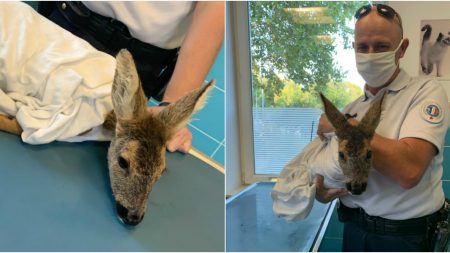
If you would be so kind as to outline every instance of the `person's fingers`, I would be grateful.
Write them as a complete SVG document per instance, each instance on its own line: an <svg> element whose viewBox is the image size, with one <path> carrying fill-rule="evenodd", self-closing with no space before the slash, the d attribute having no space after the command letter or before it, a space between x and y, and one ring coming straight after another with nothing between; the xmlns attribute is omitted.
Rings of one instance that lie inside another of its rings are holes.
<svg viewBox="0 0 450 253"><path fill-rule="evenodd" d="M341 193L340 193L335 197L342 197L350 194L349 193L346 189L341 189Z"/></svg>
<svg viewBox="0 0 450 253"><path fill-rule="evenodd" d="M169 142L166 146L167 150L170 152L174 152L176 151L178 146L179 146L179 141L180 140L177 139L173 140L169 141Z"/></svg>
<svg viewBox="0 0 450 253"><path fill-rule="evenodd" d="M191 140L187 139L186 139L179 149L177 150L183 153L188 153L191 147L191 142L192 144Z"/></svg>
<svg viewBox="0 0 450 253"><path fill-rule="evenodd" d="M335 199L336 198L344 196L348 194L347 190L342 188L325 188L324 183L324 177L320 175L317 175L315 179L316 191L316 198L319 202L323 203L327 203Z"/></svg>
<svg viewBox="0 0 450 253"><path fill-rule="evenodd" d="M181 151L182 153L184 145L186 141L186 136L183 134L181 134L178 136L177 151Z"/></svg>
<svg viewBox="0 0 450 253"><path fill-rule="evenodd" d="M329 199L332 200L338 197L345 196L347 193L348 192L344 189L340 188L330 188L332 189L328 189L327 194Z"/></svg>
<svg viewBox="0 0 450 253"><path fill-rule="evenodd" d="M173 138L167 143L167 149L171 152L179 151L180 152L186 153L190 150L192 143L192 135L188 128L182 128L181 130L177 132Z"/></svg>
<svg viewBox="0 0 450 253"><path fill-rule="evenodd" d="M188 153L192 145L192 135L188 130L185 136L184 141L180 150L180 151L184 153Z"/></svg>
<svg viewBox="0 0 450 253"><path fill-rule="evenodd" d="M169 140L167 144L167 150L171 152L174 152L179 148L182 143L182 137L179 132L177 132L174 137Z"/></svg>
<svg viewBox="0 0 450 253"><path fill-rule="evenodd" d="M323 187L324 177L321 175L317 175L315 178L316 189L317 188L322 189Z"/></svg>
<svg viewBox="0 0 450 253"><path fill-rule="evenodd" d="M173 152L178 151L185 153L189 152L190 149L192 145L192 135L188 128L184 127L177 132L166 144L166 148L169 152ZM153 114L157 114L165 108L161 107L155 106L157 107L147 107L146 109L147 113Z"/></svg>

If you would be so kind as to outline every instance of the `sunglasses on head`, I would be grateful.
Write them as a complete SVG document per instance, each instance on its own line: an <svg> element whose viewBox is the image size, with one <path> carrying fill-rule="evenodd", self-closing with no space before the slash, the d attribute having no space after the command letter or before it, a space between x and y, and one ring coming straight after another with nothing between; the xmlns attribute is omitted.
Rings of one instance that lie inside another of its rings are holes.
<svg viewBox="0 0 450 253"><path fill-rule="evenodd" d="M400 26L402 25L400 17L398 13L391 7L387 5L381 4L373 4L375 5L368 4L358 9L354 16L356 20L357 20L366 15L372 10L372 6L376 6L377 12L382 16L388 19L394 19L395 16L397 16Z"/></svg>

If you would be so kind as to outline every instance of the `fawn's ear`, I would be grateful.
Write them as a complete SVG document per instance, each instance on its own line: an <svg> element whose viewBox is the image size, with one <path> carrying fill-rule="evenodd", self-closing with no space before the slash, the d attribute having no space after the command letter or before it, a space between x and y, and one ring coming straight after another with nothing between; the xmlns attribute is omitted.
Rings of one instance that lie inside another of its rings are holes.
<svg viewBox="0 0 450 253"><path fill-rule="evenodd" d="M112 100L115 113L119 120L126 120L135 119L141 117L145 114L147 99L142 89L139 78L132 55L125 49L123 49L116 55L116 69L112 89Z"/></svg>
<svg viewBox="0 0 450 253"><path fill-rule="evenodd" d="M182 128L186 126L192 114L201 109L205 103L208 94L215 84L215 80L211 80L208 84L201 88L191 91L175 102L171 104L166 107L159 113L159 117L166 126L169 131L169 136L175 133Z"/></svg>
<svg viewBox="0 0 450 253"><path fill-rule="evenodd" d="M347 120L343 114L325 97L322 93L320 93L320 97L324 106L324 110L327 117L330 122L336 130L336 135L339 135L338 136L346 129L349 124Z"/></svg>
<svg viewBox="0 0 450 253"><path fill-rule="evenodd" d="M386 93L385 93L375 100L366 113L360 122L358 126L365 131L372 137L379 123L382 109L382 103L384 99Z"/></svg>

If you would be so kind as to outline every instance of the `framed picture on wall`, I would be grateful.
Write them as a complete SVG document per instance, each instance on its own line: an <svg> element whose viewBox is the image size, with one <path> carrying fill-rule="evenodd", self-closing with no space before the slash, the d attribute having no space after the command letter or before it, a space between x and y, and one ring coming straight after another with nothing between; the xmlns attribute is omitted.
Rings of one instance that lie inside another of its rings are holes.
<svg viewBox="0 0 450 253"><path fill-rule="evenodd" d="M427 75L439 77L445 82L450 80L450 54L448 51L450 44L450 19L446 19L444 20L422 20L420 28L421 35L420 46L420 58L419 75Z"/></svg>

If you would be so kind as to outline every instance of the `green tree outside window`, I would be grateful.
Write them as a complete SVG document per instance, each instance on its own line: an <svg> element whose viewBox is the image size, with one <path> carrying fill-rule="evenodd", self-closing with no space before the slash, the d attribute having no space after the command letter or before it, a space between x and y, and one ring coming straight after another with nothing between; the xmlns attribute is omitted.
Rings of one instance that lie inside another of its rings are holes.
<svg viewBox="0 0 450 253"><path fill-rule="evenodd" d="M264 107L322 107L318 97L318 92L323 92L339 107L343 107L361 95L362 91L357 85L342 81L346 74L334 58L336 51L336 42L332 39L338 35L344 43L344 48L350 48L354 30L348 27L348 23L352 20L355 10L368 2L339 2L317 1L294 2L286 1L269 2L263 1L249 2L252 62L253 104L260 105L264 102Z"/></svg>

